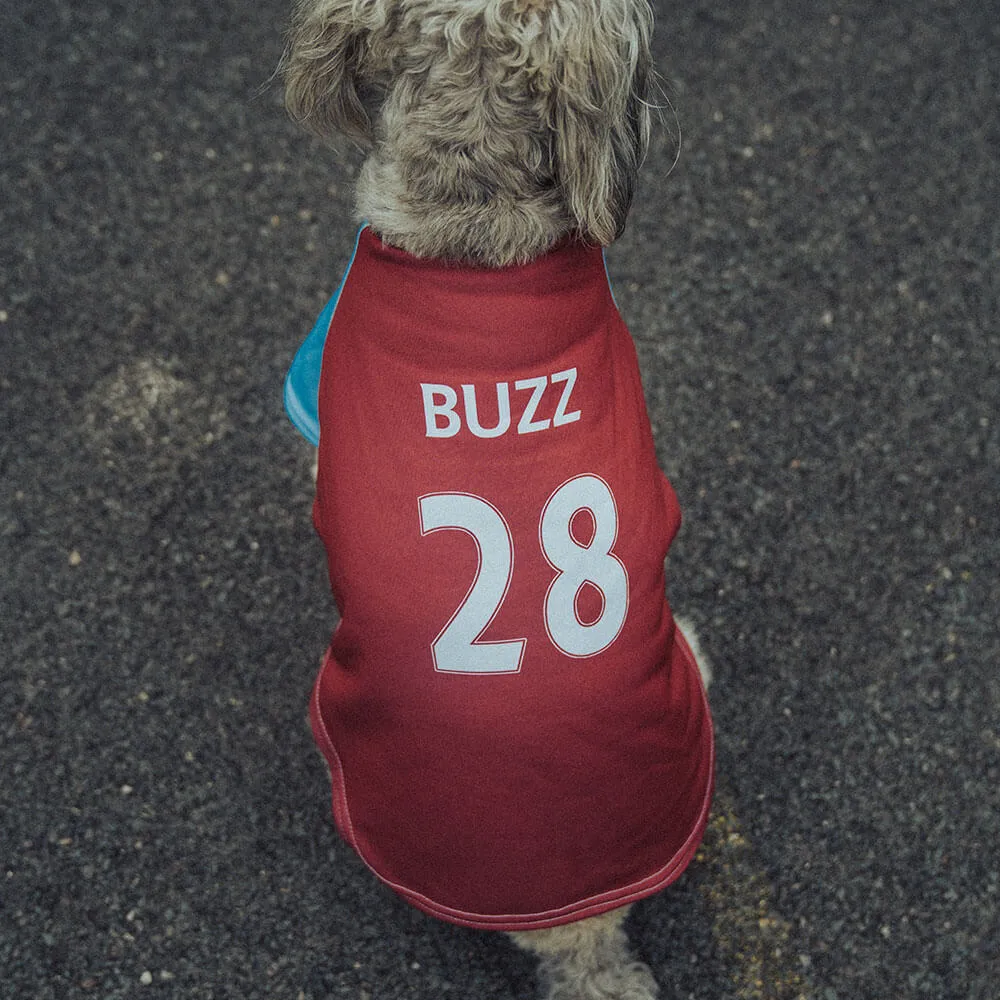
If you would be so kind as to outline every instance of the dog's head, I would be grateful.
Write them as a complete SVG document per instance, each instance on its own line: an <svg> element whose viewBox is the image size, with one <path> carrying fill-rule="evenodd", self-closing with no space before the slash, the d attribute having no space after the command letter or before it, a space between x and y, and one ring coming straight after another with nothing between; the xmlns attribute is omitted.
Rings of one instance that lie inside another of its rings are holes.
<svg viewBox="0 0 1000 1000"><path fill-rule="evenodd" d="M597 245L609 245L623 229L649 139L652 74L649 43L653 19L647 0L298 0L284 63L287 105L294 118L320 135L347 135L369 152L357 189L359 210L386 239L423 256L457 257L494 265L529 259L569 232Z"/></svg>

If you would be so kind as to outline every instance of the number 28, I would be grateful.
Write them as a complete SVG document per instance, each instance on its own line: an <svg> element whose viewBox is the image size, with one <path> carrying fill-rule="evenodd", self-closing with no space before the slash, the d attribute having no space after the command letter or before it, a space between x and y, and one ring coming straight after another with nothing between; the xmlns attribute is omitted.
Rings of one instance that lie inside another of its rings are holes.
<svg viewBox="0 0 1000 1000"><path fill-rule="evenodd" d="M551 494L540 515L538 537L543 556L556 573L544 598L544 619L547 635L554 646L570 657L591 657L608 648L620 634L628 611L628 574L623 564L612 552L618 533L618 511L608 483L596 475L579 475L562 484ZM499 510L484 498L469 493L449 492L424 495L418 499L421 536L440 530L461 530L472 537L478 549L477 573L464 599L431 645L434 666L438 671L460 673L518 673L527 642L524 638L487 642L480 639L498 613L508 591L514 572L514 547L509 525ZM577 611L578 596L586 583L597 589L603 602L599 616L592 622L583 622ZM589 510L594 522L594 535L586 546L575 539L571 526L576 513Z"/></svg>

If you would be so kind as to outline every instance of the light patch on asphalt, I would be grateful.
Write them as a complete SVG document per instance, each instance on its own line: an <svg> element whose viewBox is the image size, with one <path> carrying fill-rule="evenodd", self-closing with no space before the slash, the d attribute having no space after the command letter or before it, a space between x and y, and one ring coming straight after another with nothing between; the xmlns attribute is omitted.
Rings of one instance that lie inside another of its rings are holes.
<svg viewBox="0 0 1000 1000"><path fill-rule="evenodd" d="M173 445L175 450L190 451L212 443L229 430L226 410L213 404L212 398L198 395L193 385L177 377L172 364L161 359L141 359L120 368L103 380L88 394L85 415L85 425L91 439L107 456L127 451L139 445L149 449Z"/></svg>
<svg viewBox="0 0 1000 1000"><path fill-rule="evenodd" d="M97 401L107 412L111 423L125 425L141 436L148 438L155 425L154 415L168 410L183 390L184 384L172 374L164 363L147 360L141 360L130 366L122 366L114 376L104 382Z"/></svg>
<svg viewBox="0 0 1000 1000"><path fill-rule="evenodd" d="M810 961L793 947L793 926L774 909L772 887L756 861L752 847L743 833L731 799L723 792L717 791L714 808L697 858L704 870L700 891L710 907L713 920L713 936L720 957L732 976L735 997L739 1000L812 1000L813 994L804 974Z"/></svg>

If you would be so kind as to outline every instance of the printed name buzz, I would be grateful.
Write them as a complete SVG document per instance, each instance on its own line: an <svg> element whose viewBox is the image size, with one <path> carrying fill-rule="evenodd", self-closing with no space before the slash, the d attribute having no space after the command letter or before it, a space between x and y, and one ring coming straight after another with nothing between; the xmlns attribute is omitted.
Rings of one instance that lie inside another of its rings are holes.
<svg viewBox="0 0 1000 1000"><path fill-rule="evenodd" d="M497 422L493 427L484 427L480 421L476 387L470 384L460 385L462 401L460 414L458 389L446 384L421 383L426 432L427 438L450 438L459 434L463 426L463 414L466 428L477 438L497 438L507 433L512 425L511 391L509 382L495 383ZM579 410L569 411L570 398L577 380L577 371L575 367L549 375L516 380L513 385L514 392L522 394L514 400L523 407L517 420L516 434L525 434L547 430L578 421L582 415ZM544 396L547 405L543 411L550 410L549 401L556 393L560 394L552 417L538 418L538 410Z"/></svg>

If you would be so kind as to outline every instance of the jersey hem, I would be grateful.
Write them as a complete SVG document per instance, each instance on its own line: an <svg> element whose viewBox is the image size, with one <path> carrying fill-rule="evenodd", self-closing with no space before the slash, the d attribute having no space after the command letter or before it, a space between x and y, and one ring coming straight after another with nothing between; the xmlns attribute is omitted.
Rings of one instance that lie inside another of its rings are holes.
<svg viewBox="0 0 1000 1000"><path fill-rule="evenodd" d="M714 790L715 756L713 723L707 704L707 698L693 654L682 632L675 625L675 631L682 653L697 677L703 705L708 747L708 777L697 821L684 844L667 863L652 874L627 885L543 912L524 914L485 914L465 911L442 904L385 876L369 861L356 838L350 816L343 769L333 741L320 711L320 689L323 676L333 657L328 648L314 686L310 706L310 717L315 741L330 769L333 817L338 830L366 866L379 880L422 912L454 924L471 928L504 931L520 931L544 929L594 916L636 902L659 892L678 879L692 861L704 835Z"/></svg>

